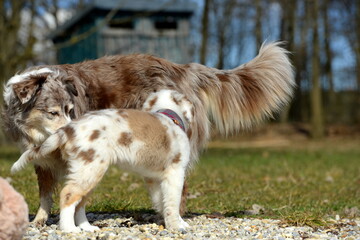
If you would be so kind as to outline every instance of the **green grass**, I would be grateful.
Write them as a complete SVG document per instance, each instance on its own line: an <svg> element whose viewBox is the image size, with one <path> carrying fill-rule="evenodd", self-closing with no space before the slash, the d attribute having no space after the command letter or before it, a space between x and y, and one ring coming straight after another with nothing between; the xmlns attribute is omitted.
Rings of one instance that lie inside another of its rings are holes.
<svg viewBox="0 0 360 240"><path fill-rule="evenodd" d="M262 214L254 217L282 219L287 224L316 226L326 224L327 217L338 215L345 217L344 212L345 207L360 207L360 147L355 147L343 149L334 144L329 147L320 147L309 150L305 148L265 149L209 149L203 154L199 163L191 173L188 179L189 187L189 194L198 197L189 199L187 203L188 212L193 213L206 214L216 212L229 216L244 217L244 210L251 209L254 203L262 206L266 209ZM141 179L136 175L131 174L124 179L124 172L117 168L112 167L91 196L87 211L131 211L140 212L150 210L151 204ZM1 147L0 152L0 176L13 178L12 184L19 192L23 194L29 205L30 213L34 214L38 206L38 189L35 175L32 166L28 166L25 170L11 177L9 171L12 163L19 157L19 152L14 147ZM56 195L54 213L58 212L58 195Z"/></svg>

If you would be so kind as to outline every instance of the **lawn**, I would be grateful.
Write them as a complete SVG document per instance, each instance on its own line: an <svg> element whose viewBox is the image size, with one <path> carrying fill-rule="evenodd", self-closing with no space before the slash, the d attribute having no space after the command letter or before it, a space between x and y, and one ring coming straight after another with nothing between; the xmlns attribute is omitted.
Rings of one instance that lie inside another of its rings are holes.
<svg viewBox="0 0 360 240"><path fill-rule="evenodd" d="M315 226L325 224L328 218L337 216L347 217L345 208L360 207L360 142L353 143L350 139L340 142L316 145L316 143L296 144L280 148L239 148L213 147L203 153L199 163L190 174L188 179L189 189L188 212L196 214L210 214L215 212L227 216L272 218L281 219L290 224ZM150 211L151 205L141 178L136 175L126 173L113 166L91 196L87 211L119 211ZM19 156L18 150L13 147L1 147L0 152L0 176L12 178L12 184L25 198L29 205L30 213L34 214L38 206L38 192L36 176L31 166L11 177L9 171L11 165ZM254 204L260 205L263 209L259 215L254 216L245 215ZM58 196L56 194L54 212L58 214Z"/></svg>

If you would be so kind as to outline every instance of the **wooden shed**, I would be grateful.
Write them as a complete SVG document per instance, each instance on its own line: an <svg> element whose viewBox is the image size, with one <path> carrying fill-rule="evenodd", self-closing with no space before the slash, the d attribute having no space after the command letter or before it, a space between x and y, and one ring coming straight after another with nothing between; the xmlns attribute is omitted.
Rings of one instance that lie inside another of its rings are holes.
<svg viewBox="0 0 360 240"><path fill-rule="evenodd" d="M165 58L178 63L185 63L191 61L190 55L189 34L190 29L189 24L194 8L194 4L191 1L183 0L94 0L92 4L78 13L71 19L53 32L50 36L57 48L57 60L59 64L80 62L86 59L94 59L106 55L137 53L148 53Z"/></svg>

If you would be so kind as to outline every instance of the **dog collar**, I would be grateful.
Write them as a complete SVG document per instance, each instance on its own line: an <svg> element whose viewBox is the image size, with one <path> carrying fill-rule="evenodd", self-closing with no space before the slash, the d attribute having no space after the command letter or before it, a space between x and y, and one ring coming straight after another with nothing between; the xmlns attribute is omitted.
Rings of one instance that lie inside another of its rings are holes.
<svg viewBox="0 0 360 240"><path fill-rule="evenodd" d="M177 125L184 131L185 131L185 126L182 120L179 115L175 112L169 109L161 109L157 111L156 112L164 115L168 117Z"/></svg>

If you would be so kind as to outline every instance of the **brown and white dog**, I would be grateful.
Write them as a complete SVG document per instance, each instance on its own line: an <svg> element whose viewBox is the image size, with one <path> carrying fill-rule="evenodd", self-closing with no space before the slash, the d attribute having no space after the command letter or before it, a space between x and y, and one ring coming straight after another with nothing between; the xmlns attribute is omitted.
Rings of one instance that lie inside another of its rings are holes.
<svg viewBox="0 0 360 240"><path fill-rule="evenodd" d="M190 143L185 131L190 127L193 117L193 106L183 95L171 90L162 90L150 95L143 107L152 113L137 110L109 109L90 112L66 125L58 130L41 144L26 151L12 167L12 173L19 171L29 162L55 172L61 173L65 179L65 185L60 194L60 229L67 232L77 232L81 230L92 231L99 229L89 224L85 213L85 201L89 194L102 178L110 165L115 164L125 169L136 172L143 176L148 185L154 208L164 217L166 227L172 229L185 229L188 225L181 217L179 211L181 196L185 175L190 159ZM55 152L60 153L61 158L48 159Z"/></svg>
<svg viewBox="0 0 360 240"><path fill-rule="evenodd" d="M282 108L291 98L294 85L293 71L287 55L287 51L280 47L278 43L272 43L262 46L257 56L249 62L231 70L220 70L193 63L182 65L172 63L163 59L148 55L109 56L98 59L75 64L44 66L32 67L13 77L6 84L4 90L4 100L3 117L5 129L12 138L21 145L23 151L41 143L50 135L72 118L77 118L88 111L109 108L129 108L140 109L150 93L164 89L173 89L187 97L194 107L194 119L191 127L187 132L191 145L190 161L193 162L198 158L198 154L208 141L211 122L213 127L225 135L253 126ZM58 176L43 168L36 166L40 193L40 207L34 221L41 224L47 219L52 203L52 193L57 181Z"/></svg>

